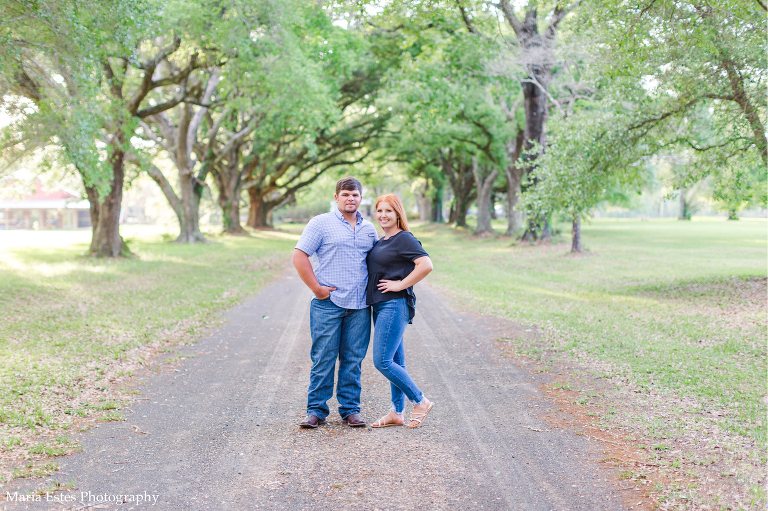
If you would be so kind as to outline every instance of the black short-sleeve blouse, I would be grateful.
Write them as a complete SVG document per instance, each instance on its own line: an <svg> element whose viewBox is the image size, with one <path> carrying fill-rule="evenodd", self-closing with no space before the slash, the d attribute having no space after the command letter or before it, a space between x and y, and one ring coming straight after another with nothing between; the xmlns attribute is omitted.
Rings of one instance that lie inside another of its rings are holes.
<svg viewBox="0 0 768 511"><path fill-rule="evenodd" d="M368 281L366 293L366 300L368 305L399 298L406 298L409 307L410 319L413 319L415 312L415 302L416 298L412 286L403 291L382 293L377 286L380 280L404 280L415 268L414 260L428 255L417 238L410 231L401 231L387 239L381 238L368 253L366 261L368 270Z"/></svg>

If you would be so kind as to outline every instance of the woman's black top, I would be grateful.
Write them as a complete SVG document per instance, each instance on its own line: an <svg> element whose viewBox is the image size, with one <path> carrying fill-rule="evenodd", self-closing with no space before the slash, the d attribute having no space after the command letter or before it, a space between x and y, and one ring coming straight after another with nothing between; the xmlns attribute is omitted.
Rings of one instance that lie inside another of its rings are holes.
<svg viewBox="0 0 768 511"><path fill-rule="evenodd" d="M368 281L366 293L366 300L368 305L405 297L409 308L409 324L415 315L415 305L416 299L412 286L403 291L382 293L377 286L382 279L399 281L405 279L415 268L414 260L428 255L417 238L410 231L401 231L387 239L381 238L368 253L366 261L368 270Z"/></svg>

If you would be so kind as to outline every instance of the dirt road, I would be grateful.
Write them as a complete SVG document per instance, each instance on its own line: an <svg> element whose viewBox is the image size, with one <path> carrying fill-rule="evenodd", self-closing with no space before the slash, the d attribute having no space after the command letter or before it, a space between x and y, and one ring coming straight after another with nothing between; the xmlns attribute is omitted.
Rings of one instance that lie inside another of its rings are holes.
<svg viewBox="0 0 768 511"><path fill-rule="evenodd" d="M599 463L600 447L571 432L551 428L537 416L555 406L536 389L547 376L532 374L501 357L495 341L507 326L493 319L452 311L437 292L422 284L418 288L417 317L405 336L408 370L435 407L421 428L350 428L342 425L333 401L328 424L316 430L300 430L297 425L305 414L309 367L309 302L311 295L299 279L288 272L257 296L226 313L227 324L178 353L192 356L170 371L148 377L137 404L124 411L127 421L105 424L82 435L83 452L58 460L62 468L54 477L62 482L75 482L70 503L2 503L10 508L58 509L91 507L114 509L308 509L451 509L574 510L623 509L619 491L608 482L609 474ZM363 417L370 423L388 411L389 384L374 368L369 354L363 366ZM121 505L111 502L120 496L128 502ZM136 504L136 494L146 501Z"/></svg>

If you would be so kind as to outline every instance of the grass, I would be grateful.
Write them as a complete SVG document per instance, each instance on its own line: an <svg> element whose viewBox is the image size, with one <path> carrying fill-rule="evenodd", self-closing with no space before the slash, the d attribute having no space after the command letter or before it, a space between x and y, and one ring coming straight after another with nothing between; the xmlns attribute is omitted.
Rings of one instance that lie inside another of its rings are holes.
<svg viewBox="0 0 768 511"><path fill-rule="evenodd" d="M506 317L541 330L552 345L577 357L607 361L634 380L641 390L664 388L682 397L692 396L728 415L730 428L764 443L766 438L766 267L767 243L765 220L733 221L599 221L583 226L584 256L570 255L568 243L535 246L516 244L503 237L478 238L460 230L434 225L417 226L415 232L433 259L435 270L429 279L453 293L476 311Z"/></svg>
<svg viewBox="0 0 768 511"><path fill-rule="evenodd" d="M26 435L55 434L76 420L95 415L107 420L123 420L118 411L126 396L114 393L117 383L127 379L165 345L183 341L214 319L213 314L256 292L287 262L298 235L290 233L258 232L249 237L211 237L211 244L183 246L163 241L162 232L134 227L122 231L136 257L114 260L85 258L90 231L0 231L0 308L4 315L0 327L0 435L3 451L31 447L46 452L39 442L13 440ZM40 472L29 466L16 471L16 475ZM155 345L155 352L145 349Z"/></svg>

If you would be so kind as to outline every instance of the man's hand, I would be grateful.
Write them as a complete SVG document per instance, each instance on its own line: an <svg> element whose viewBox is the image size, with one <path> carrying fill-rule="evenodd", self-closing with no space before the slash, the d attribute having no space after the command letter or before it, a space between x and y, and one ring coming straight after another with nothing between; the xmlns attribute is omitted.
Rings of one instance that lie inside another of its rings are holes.
<svg viewBox="0 0 768 511"><path fill-rule="evenodd" d="M333 291L337 289L336 287L320 286L318 290L314 292L315 295L317 299L322 300L328 299L330 296L331 291Z"/></svg>
<svg viewBox="0 0 768 511"><path fill-rule="evenodd" d="M379 291L383 293L390 292L396 292L401 291L406 288L402 286L402 281L400 281L381 279L377 286Z"/></svg>

